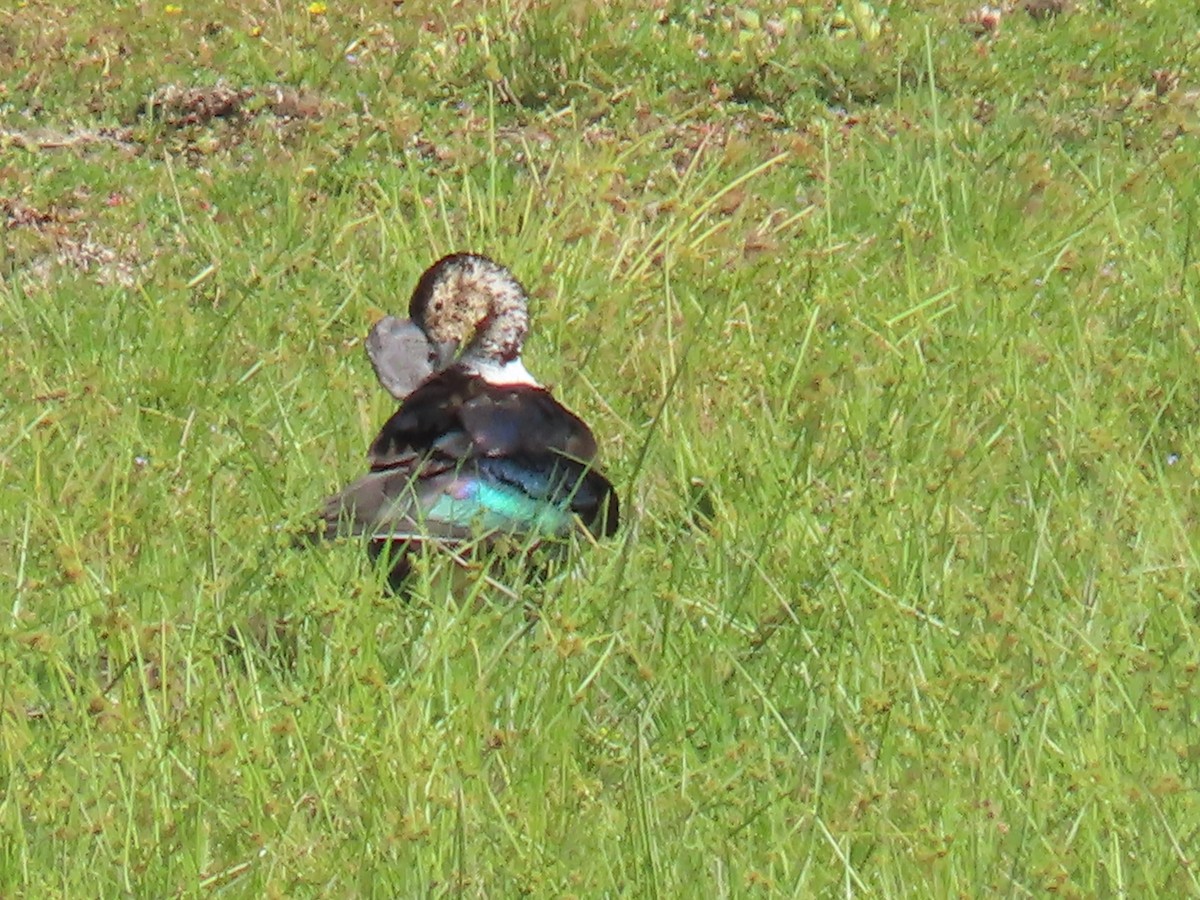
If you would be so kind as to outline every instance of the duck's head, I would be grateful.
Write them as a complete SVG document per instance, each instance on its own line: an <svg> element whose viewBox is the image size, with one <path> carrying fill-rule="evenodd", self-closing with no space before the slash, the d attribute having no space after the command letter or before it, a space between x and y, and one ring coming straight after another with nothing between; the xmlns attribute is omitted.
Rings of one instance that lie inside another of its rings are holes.
<svg viewBox="0 0 1200 900"><path fill-rule="evenodd" d="M409 316L425 333L433 345L440 348L452 347L459 356L459 362L486 375L504 371L513 381L533 381L520 363L520 355L529 324L526 291L508 269L483 255L457 253L442 258L427 269L418 280L410 302Z"/></svg>

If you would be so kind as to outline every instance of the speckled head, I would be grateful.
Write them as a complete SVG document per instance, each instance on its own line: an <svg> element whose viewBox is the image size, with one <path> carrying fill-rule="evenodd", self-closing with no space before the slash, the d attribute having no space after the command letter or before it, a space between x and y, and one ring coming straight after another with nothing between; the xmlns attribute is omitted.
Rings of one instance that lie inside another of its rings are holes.
<svg viewBox="0 0 1200 900"><path fill-rule="evenodd" d="M440 259L422 274L414 290L410 303L409 315L435 344L453 343L466 348L464 355L492 363L505 364L519 357L529 324L526 291L509 270L484 256L466 253L456 253Z"/></svg>

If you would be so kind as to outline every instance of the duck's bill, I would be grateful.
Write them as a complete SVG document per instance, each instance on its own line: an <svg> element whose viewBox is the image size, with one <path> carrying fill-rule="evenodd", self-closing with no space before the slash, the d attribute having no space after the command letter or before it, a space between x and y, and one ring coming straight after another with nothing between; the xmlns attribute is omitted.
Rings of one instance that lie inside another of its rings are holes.
<svg viewBox="0 0 1200 900"><path fill-rule="evenodd" d="M381 385L397 400L403 401L433 374L452 362L457 348L430 342L420 327L410 320L387 315L374 325L368 335L365 344L367 355Z"/></svg>

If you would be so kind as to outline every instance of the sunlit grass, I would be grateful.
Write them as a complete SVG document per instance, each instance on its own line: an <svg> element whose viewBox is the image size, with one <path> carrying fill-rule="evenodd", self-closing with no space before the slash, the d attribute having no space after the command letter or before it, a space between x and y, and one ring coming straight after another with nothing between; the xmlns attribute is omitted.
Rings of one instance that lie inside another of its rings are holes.
<svg viewBox="0 0 1200 900"><path fill-rule="evenodd" d="M0 580L9 587L2 656L0 893L31 896L135 893L579 895L781 894L1171 896L1195 893L1198 480L1200 307L1196 298L1196 17L1175 4L1139 5L1137 15L1090 3L1044 20L1014 9L996 34L974 35L969 3L796 11L775 3L704 12L679 7L407 3L385 15L333 3L62 8L33 1L0 14L2 201ZM446 559L422 560L407 600L390 595L355 544L297 552L288 533L361 468L368 441L393 408L371 373L360 342L380 312L402 312L419 271L455 248L489 253L514 268L534 297L526 364L592 425L624 506L621 533L534 574L503 563L452 576ZM218 85L241 98L218 117L163 90Z"/></svg>

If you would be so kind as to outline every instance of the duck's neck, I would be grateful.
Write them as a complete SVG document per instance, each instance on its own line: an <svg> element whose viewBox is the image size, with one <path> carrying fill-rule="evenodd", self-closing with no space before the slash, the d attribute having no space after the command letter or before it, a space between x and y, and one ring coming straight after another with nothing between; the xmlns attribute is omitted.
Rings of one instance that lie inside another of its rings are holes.
<svg viewBox="0 0 1200 900"><path fill-rule="evenodd" d="M466 354L484 360L518 359L528 332L529 321L523 293L503 286L493 291L486 316L478 325Z"/></svg>
<svg viewBox="0 0 1200 900"><path fill-rule="evenodd" d="M479 377L493 385L523 385L535 387L542 387L525 367L519 356L506 362L467 355L462 358L459 363L466 371Z"/></svg>

